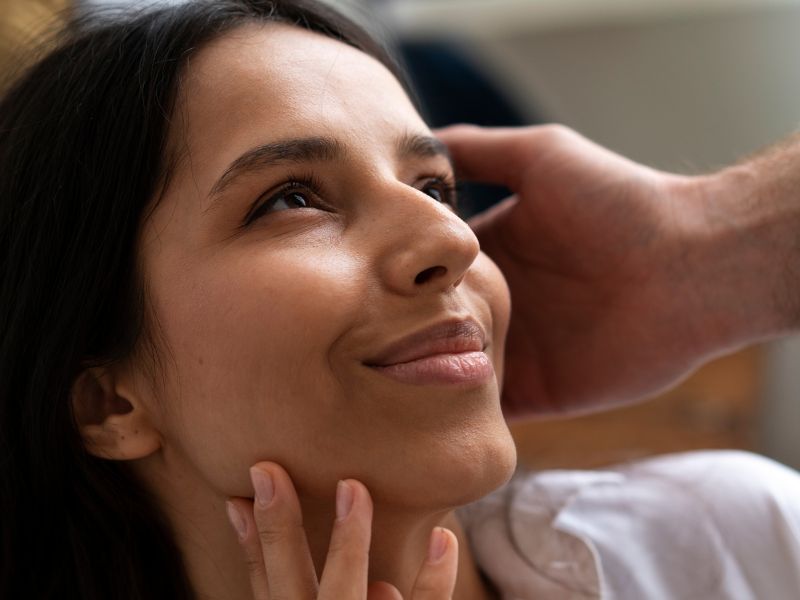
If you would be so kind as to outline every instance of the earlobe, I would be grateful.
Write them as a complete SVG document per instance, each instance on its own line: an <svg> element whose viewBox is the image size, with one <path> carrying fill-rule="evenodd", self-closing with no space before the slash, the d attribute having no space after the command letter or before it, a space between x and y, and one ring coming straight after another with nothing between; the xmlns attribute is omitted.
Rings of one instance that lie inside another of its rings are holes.
<svg viewBox="0 0 800 600"><path fill-rule="evenodd" d="M153 425L140 399L116 378L107 368L91 368L83 371L73 383L71 397L73 413L87 452L100 458L116 460L133 460L150 455L161 447L160 434Z"/></svg>

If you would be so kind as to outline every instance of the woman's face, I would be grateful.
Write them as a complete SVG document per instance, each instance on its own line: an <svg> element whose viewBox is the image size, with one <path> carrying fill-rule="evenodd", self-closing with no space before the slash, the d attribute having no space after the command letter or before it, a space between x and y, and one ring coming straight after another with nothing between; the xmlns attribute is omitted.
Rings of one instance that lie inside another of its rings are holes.
<svg viewBox="0 0 800 600"><path fill-rule="evenodd" d="M252 495L247 468L259 460L275 460L287 468L300 492L329 498L339 477L356 477L369 486L375 498L422 504L466 502L504 483L513 471L516 453L499 407L499 384L509 309L508 290L498 269L480 250L474 234L445 202L452 167L397 81L381 63L340 42L290 26L273 24L246 26L213 42L190 60L170 136L181 158L169 187L141 234L140 253L167 360L164 386L144 401L162 437L165 460L192 472L221 495ZM469 376L452 356L382 370L371 365L401 362L426 350L417 343L402 351L392 348L397 341L435 325L467 320L475 323L443 329L446 344L483 345L493 371L482 364L480 352L469 354Z"/></svg>

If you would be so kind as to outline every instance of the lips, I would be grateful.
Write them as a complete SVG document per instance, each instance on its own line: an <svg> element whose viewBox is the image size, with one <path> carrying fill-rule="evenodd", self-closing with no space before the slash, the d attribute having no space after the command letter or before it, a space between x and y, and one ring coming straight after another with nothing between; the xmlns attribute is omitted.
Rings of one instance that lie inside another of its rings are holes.
<svg viewBox="0 0 800 600"><path fill-rule="evenodd" d="M376 356L364 362L366 366L382 367L406 363L437 355L450 355L484 351L485 343L485 335L482 328L475 320L469 318L460 320L448 320L424 329L407 336L391 344Z"/></svg>
<svg viewBox="0 0 800 600"><path fill-rule="evenodd" d="M475 320L467 318L447 320L413 333L391 344L364 364L381 376L405 385L422 386L446 386L463 391L484 387L495 379L493 364L485 351L485 332Z"/></svg>

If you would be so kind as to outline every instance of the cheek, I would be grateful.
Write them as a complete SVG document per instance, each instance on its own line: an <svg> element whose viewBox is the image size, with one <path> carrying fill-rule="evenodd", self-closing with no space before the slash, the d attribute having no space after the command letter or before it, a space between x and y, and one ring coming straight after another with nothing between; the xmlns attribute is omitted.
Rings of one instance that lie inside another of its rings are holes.
<svg viewBox="0 0 800 600"><path fill-rule="evenodd" d="M363 277L359 277L357 264L343 253L304 251L248 253L233 260L228 256L201 263L158 281L157 309L173 358L167 402L172 408L163 437L197 466L215 487L233 489L246 484L247 467L266 456L279 457L318 435L320 430L330 427L329 407L335 404L335 387L329 358L337 339L358 317L363 296Z"/></svg>
<svg viewBox="0 0 800 600"><path fill-rule="evenodd" d="M483 298L491 315L492 331L493 357L496 370L498 374L503 372L505 342L509 325L511 306L509 289L503 274L494 262L482 251L477 258L470 275L469 283Z"/></svg>

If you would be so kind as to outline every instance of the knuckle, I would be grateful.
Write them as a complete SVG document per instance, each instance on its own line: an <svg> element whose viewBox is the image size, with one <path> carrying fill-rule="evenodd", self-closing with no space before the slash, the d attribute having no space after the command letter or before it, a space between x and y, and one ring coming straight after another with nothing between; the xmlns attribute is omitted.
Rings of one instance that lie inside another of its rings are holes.
<svg viewBox="0 0 800 600"><path fill-rule="evenodd" d="M544 124L539 128L539 133L543 141L550 143L556 143L563 142L573 137L575 133L573 130L566 126L558 123Z"/></svg>
<svg viewBox="0 0 800 600"><path fill-rule="evenodd" d="M559 136L563 136L567 134L571 131L568 127L562 124L558 123L549 123L544 125L543 126L543 131L547 132L550 135L555 137Z"/></svg>
<svg viewBox="0 0 800 600"><path fill-rule="evenodd" d="M331 540L329 548L329 556L348 563L356 563L364 561L368 561L369 550L357 540L343 536L334 536Z"/></svg>
<svg viewBox="0 0 800 600"><path fill-rule="evenodd" d="M437 567L429 567L420 574L415 583L414 588L414 594L426 598L450 598L454 588L456 571L447 568Z"/></svg>
<svg viewBox="0 0 800 600"><path fill-rule="evenodd" d="M253 556L248 556L244 559L249 573L261 575L266 573L265 565L263 560L259 557Z"/></svg>
<svg viewBox="0 0 800 600"><path fill-rule="evenodd" d="M449 130L460 134L471 134L480 131L482 128L476 125L468 123L458 123L448 127Z"/></svg>
<svg viewBox="0 0 800 600"><path fill-rule="evenodd" d="M415 593L423 595L431 595L442 590L445 586L434 577L428 575L420 578L416 583L414 589Z"/></svg>
<svg viewBox="0 0 800 600"><path fill-rule="evenodd" d="M304 531L301 525L295 524L291 524L280 527L269 527L271 526L260 527L258 535L262 546L275 546L286 545L299 536L304 536Z"/></svg>

